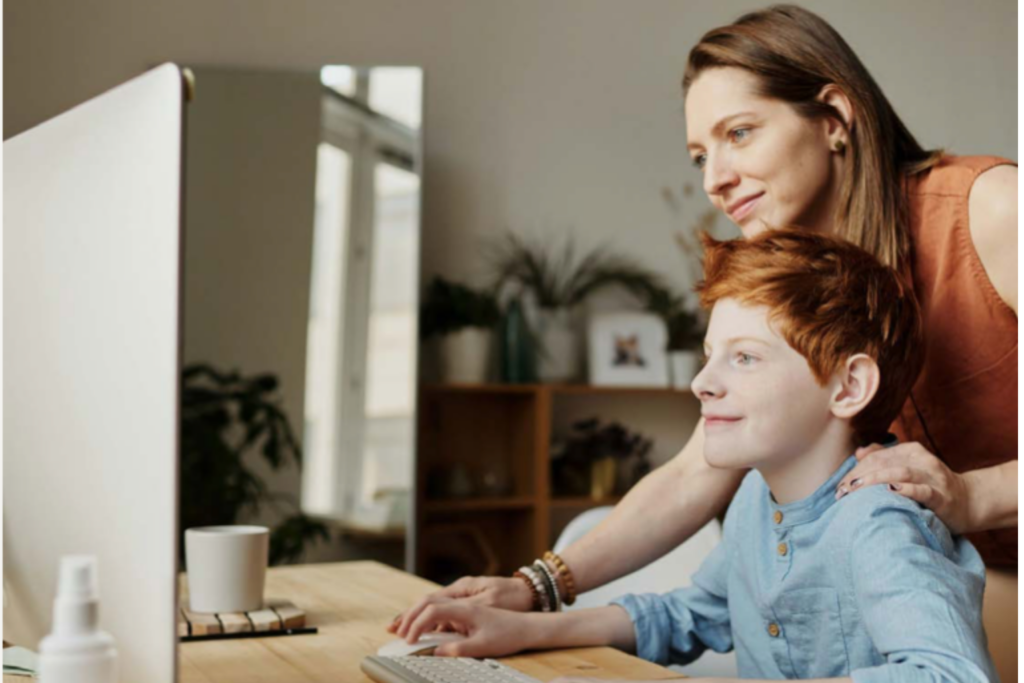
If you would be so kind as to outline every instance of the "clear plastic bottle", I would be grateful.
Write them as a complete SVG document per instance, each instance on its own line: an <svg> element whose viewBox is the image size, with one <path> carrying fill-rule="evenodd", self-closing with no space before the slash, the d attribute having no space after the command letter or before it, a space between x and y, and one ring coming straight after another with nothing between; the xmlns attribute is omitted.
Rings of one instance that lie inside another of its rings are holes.
<svg viewBox="0 0 1024 683"><path fill-rule="evenodd" d="M39 683L117 683L117 655L112 635L99 630L99 604L97 586L97 562L95 556L64 556L61 561L57 595L54 603L52 632L41 641L39 655Z"/></svg>

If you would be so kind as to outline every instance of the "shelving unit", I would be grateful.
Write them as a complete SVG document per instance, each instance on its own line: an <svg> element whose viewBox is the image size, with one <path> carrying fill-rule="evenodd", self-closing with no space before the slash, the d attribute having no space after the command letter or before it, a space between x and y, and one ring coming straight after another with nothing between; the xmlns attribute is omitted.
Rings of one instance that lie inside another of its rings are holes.
<svg viewBox="0 0 1024 683"><path fill-rule="evenodd" d="M603 498L552 496L550 477L550 446L553 435L562 435L566 425L581 414L600 411L602 419L618 419L617 411L641 411L664 415L663 421L679 416L681 426L665 448L675 453L699 417L699 404L689 391L664 388L630 387L595 387L583 385L428 385L421 388L416 476L417 574L444 583L466 574L507 574L551 548L561 531L570 520L591 507L616 504L622 497ZM465 489L459 497L438 484L450 481L455 470L461 471ZM640 431L659 440L663 436ZM600 403L601 411L590 407ZM635 428L628 419L625 426Z"/></svg>

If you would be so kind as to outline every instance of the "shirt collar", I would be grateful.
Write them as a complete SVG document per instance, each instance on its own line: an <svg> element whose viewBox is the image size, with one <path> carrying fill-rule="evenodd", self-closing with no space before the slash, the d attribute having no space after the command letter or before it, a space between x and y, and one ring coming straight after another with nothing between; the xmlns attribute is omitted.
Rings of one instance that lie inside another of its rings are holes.
<svg viewBox="0 0 1024 683"><path fill-rule="evenodd" d="M770 507L776 519L781 512L781 520L777 523L778 527L786 528L813 521L817 519L836 502L835 497L836 488L845 475L855 467L858 461L854 455L850 455L829 478L812 494L800 500L783 505L777 504L769 492L768 496Z"/></svg>

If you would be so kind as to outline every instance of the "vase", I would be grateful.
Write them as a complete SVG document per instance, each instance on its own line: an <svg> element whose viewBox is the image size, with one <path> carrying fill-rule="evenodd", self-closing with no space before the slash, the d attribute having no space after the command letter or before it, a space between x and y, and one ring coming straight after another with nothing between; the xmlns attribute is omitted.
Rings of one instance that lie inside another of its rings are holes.
<svg viewBox="0 0 1024 683"><path fill-rule="evenodd" d="M500 377L504 383L531 383L536 381L536 353L521 300L517 298L510 301L500 326L501 355L500 364Z"/></svg>
<svg viewBox="0 0 1024 683"><path fill-rule="evenodd" d="M537 313L537 334L540 348L538 350L538 376L541 381L547 383L570 382L578 378L580 367L580 337L570 309L562 308L551 309L541 308Z"/></svg>
<svg viewBox="0 0 1024 683"><path fill-rule="evenodd" d="M489 350L491 339L491 330L482 328L470 327L445 336L441 343L442 375L446 383L484 384L487 380L489 360Z"/></svg>
<svg viewBox="0 0 1024 683"><path fill-rule="evenodd" d="M700 371L700 363L701 355L699 351L669 351L669 362L673 387L679 390L689 390L693 380Z"/></svg>
<svg viewBox="0 0 1024 683"><path fill-rule="evenodd" d="M609 497L614 493L616 481L617 469L615 458L611 456L605 456L593 462L591 466L591 485L590 496L592 500L598 501L603 500Z"/></svg>

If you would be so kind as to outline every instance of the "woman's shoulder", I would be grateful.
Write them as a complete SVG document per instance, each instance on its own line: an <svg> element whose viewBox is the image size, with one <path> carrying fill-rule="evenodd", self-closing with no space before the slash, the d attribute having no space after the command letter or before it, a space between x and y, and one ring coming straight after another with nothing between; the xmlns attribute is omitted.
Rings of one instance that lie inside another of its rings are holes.
<svg viewBox="0 0 1024 683"><path fill-rule="evenodd" d="M1001 167L1014 168L1017 162L1002 157L990 155L980 155L964 156L944 155L935 165L911 177L909 182L908 193L912 198L930 195L967 197L979 177L994 169Z"/></svg>

